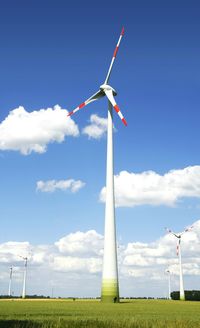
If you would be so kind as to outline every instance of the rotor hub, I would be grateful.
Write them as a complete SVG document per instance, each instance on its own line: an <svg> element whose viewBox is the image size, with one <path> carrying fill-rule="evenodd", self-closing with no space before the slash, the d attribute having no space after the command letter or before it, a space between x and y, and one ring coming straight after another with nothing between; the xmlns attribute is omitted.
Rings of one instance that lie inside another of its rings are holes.
<svg viewBox="0 0 200 328"><path fill-rule="evenodd" d="M104 91L107 90L112 90L114 96L118 95L117 94L116 90L109 85L108 84L104 84L100 86L100 90Z"/></svg>

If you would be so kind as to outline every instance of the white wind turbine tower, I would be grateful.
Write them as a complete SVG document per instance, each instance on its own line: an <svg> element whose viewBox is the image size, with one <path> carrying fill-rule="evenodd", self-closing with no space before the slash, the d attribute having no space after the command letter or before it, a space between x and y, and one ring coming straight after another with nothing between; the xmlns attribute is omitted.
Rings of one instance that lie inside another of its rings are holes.
<svg viewBox="0 0 200 328"><path fill-rule="evenodd" d="M10 270L9 281L8 294L9 298L11 295L12 281L13 268L11 265Z"/></svg>
<svg viewBox="0 0 200 328"><path fill-rule="evenodd" d="M114 187L113 160L113 108L117 113L125 126L127 123L120 110L114 98L118 94L108 83L110 78L111 72L118 50L121 40L124 34L124 29L123 27L120 36L112 58L110 66L104 83L100 87L98 91L68 114L69 117L79 110L90 103L99 99L105 96L108 98L108 116L107 139L107 154L106 189L105 219L104 249L103 270L102 283L101 300L111 302L118 302L119 300L118 269L117 264L117 253L116 238L115 215Z"/></svg>
<svg viewBox="0 0 200 328"><path fill-rule="evenodd" d="M27 270L27 266L28 258L26 257L20 256L24 261L24 270L23 281L22 296L23 300L26 296L26 284Z"/></svg>
<svg viewBox="0 0 200 328"><path fill-rule="evenodd" d="M190 231L193 227L191 225L191 227L184 230L183 232L179 233L175 233L171 230L167 228L164 229L168 230L166 231L173 235L178 239L177 242L177 249L176 247L177 252L177 256L179 256L179 268L180 286L180 300L185 300L185 295L183 281L182 263L181 248L181 241L182 235L186 232Z"/></svg>
<svg viewBox="0 0 200 328"><path fill-rule="evenodd" d="M171 272L168 268L166 271L166 272L168 275L168 299L171 300Z"/></svg>

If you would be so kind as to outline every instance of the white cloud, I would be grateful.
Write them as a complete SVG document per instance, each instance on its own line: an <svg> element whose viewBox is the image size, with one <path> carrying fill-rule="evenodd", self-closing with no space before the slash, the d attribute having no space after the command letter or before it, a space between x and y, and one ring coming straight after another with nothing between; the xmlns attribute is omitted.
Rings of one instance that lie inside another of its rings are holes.
<svg viewBox="0 0 200 328"><path fill-rule="evenodd" d="M90 125L86 126L82 131L82 133L87 135L90 138L99 139L103 136L104 136L107 131L107 119L105 118L99 117L98 115L94 114L90 116Z"/></svg>
<svg viewBox="0 0 200 328"><path fill-rule="evenodd" d="M67 256L55 256L53 264L52 262L52 267L57 271L67 272L84 273L91 273L91 274L100 272L102 265L102 260L98 258L94 258L92 257L88 258L84 258Z"/></svg>
<svg viewBox="0 0 200 328"><path fill-rule="evenodd" d="M22 242L10 241L2 244L0 244L0 262L3 262L8 263L12 260L13 261L21 261L20 255L21 256L25 257L27 253L30 253L30 243L28 242Z"/></svg>
<svg viewBox="0 0 200 328"><path fill-rule="evenodd" d="M29 113L21 106L11 111L7 117L0 124L0 150L12 150L21 152L23 155L27 155L32 152L41 153L45 152L49 143L56 142L60 143L63 142L66 136L71 136L75 137L79 135L78 127L71 118L67 116L68 111L57 105L52 108L42 109L35 111Z"/></svg>
<svg viewBox="0 0 200 328"><path fill-rule="evenodd" d="M56 190L60 190L64 191L68 189L69 190L74 193L78 191L85 186L85 183L80 180L69 179L67 180L58 180L60 181L55 180L41 181L43 180L37 181L37 185L36 189L42 192L55 192Z"/></svg>
<svg viewBox="0 0 200 328"><path fill-rule="evenodd" d="M94 230L90 230L85 233L79 231L75 233L72 233L62 238L57 242L55 244L58 248L61 253L70 254L77 254L75 253L83 254L86 256L91 256L100 255L102 254L103 242L103 236L99 234Z"/></svg>
<svg viewBox="0 0 200 328"><path fill-rule="evenodd" d="M53 244L49 245L31 245L27 242L9 242L0 244L0 279L1 287L7 292L9 277L9 266L14 264L13 285L15 293L21 293L24 263L18 254L25 256L32 250L32 254L29 255L28 266L27 290L29 294L33 293L50 295L53 285L55 296L100 296L102 264L103 246L103 236L94 230L90 230L86 232L79 232L71 233L61 238ZM167 277L165 271L169 267L172 274L172 289L178 289L178 277L179 273L178 258L176 255L176 238L172 235L167 234L152 243L130 242L126 245L121 245L118 249L120 288L121 295L131 296L167 296ZM200 247L200 219L194 225L193 230L184 234L182 238L182 250L184 279L186 289L198 289L198 281L200 273L200 261L199 257Z"/></svg>
<svg viewBox="0 0 200 328"><path fill-rule="evenodd" d="M185 197L195 197L200 198L200 166L190 166L183 169L171 170L163 175L160 175L153 171L145 171L141 173L131 173L126 171L122 171L117 175L115 177L115 190L116 206L129 207L133 207L139 205L152 205L156 206L160 205L173 206L180 200ZM100 201L105 201L106 188L105 187L101 190L100 197Z"/></svg>

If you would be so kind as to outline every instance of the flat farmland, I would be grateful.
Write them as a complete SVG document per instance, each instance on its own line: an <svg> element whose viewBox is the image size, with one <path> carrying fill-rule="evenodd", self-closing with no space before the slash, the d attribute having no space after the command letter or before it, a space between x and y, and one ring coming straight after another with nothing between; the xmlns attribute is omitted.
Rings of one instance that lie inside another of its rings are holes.
<svg viewBox="0 0 200 328"><path fill-rule="evenodd" d="M30 328L34 327L41 328L60 328L64 327L68 328L73 327L79 328L86 327L90 328L101 327L119 328L123 327L132 328L171 328L175 327L180 328L187 328L200 327L200 302L189 302L158 300L140 300L122 301L118 304L106 304L99 301L91 300L12 300L0 300L0 327L18 328L19 327Z"/></svg>

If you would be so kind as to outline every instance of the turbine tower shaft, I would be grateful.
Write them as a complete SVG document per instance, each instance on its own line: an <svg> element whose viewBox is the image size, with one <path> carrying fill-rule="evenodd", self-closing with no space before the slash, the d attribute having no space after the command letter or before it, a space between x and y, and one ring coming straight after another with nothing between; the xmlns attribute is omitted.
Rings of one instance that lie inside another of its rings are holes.
<svg viewBox="0 0 200 328"><path fill-rule="evenodd" d="M10 270L9 283L8 294L9 298L11 296L11 292L12 280L12 273L13 269L11 265Z"/></svg>
<svg viewBox="0 0 200 328"><path fill-rule="evenodd" d="M112 105L108 100L108 120L107 143L107 161L106 184L106 195L105 218L104 248L103 270L102 283L101 300L105 302L119 302L119 288L118 279L117 256L116 236L115 215L114 187L113 152L113 121L112 116L113 112Z"/></svg>
<svg viewBox="0 0 200 328"><path fill-rule="evenodd" d="M179 264L180 280L180 300L184 300L183 301L185 300L185 295L183 283L183 279L182 264L181 248L181 242L180 240L179 247Z"/></svg>
<svg viewBox="0 0 200 328"><path fill-rule="evenodd" d="M25 260L24 272L23 281L22 298L24 299L26 296L26 283L27 269L27 259L28 261L27 257L23 259Z"/></svg>
<svg viewBox="0 0 200 328"><path fill-rule="evenodd" d="M165 271L167 272L168 276L168 299L171 300L171 274L170 270Z"/></svg>

